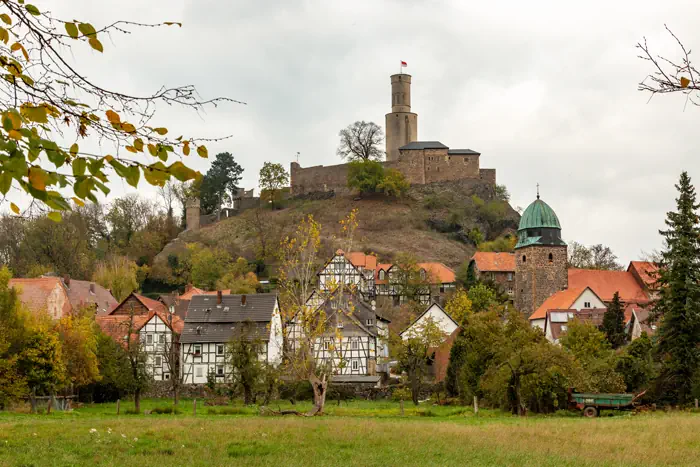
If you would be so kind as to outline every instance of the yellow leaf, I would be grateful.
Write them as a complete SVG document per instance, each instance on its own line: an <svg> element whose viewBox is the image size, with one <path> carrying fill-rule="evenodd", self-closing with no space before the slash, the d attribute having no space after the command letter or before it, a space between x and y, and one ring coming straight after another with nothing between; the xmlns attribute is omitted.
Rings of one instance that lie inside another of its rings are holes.
<svg viewBox="0 0 700 467"><path fill-rule="evenodd" d="M10 205L11 210L17 215L20 215L20 211L19 207L15 204L11 202Z"/></svg>
<svg viewBox="0 0 700 467"><path fill-rule="evenodd" d="M0 27L0 40L6 44L9 42L9 32L4 28Z"/></svg>
<svg viewBox="0 0 700 467"><path fill-rule="evenodd" d="M148 150L151 155L155 157L157 154L157 150L156 146L152 144L148 144Z"/></svg>
<svg viewBox="0 0 700 467"><path fill-rule="evenodd" d="M30 167L29 172L28 178L30 183L34 188L38 190L45 191L46 185L46 173L41 169L37 167Z"/></svg>
<svg viewBox="0 0 700 467"><path fill-rule="evenodd" d="M208 156L208 151L206 147L202 145L197 148L197 152L199 156L203 158L207 158Z"/></svg>
<svg viewBox="0 0 700 467"><path fill-rule="evenodd" d="M62 217L61 213L56 211L52 211L47 214L47 217L51 220L57 223L62 221Z"/></svg>
<svg viewBox="0 0 700 467"><path fill-rule="evenodd" d="M110 123L119 123L121 122L120 117L115 111L111 110L106 110L106 115Z"/></svg>
<svg viewBox="0 0 700 467"><path fill-rule="evenodd" d="M3 13L3 14L0 15L0 19L5 23L9 25L13 24L12 23L12 21L9 15Z"/></svg>
<svg viewBox="0 0 700 467"><path fill-rule="evenodd" d="M123 123L122 126L122 130L127 133L131 134L136 133L136 129L134 125L129 123Z"/></svg>
<svg viewBox="0 0 700 467"><path fill-rule="evenodd" d="M96 35L96 31L92 25L88 23L79 23L78 27L81 33L86 36L92 36Z"/></svg>
<svg viewBox="0 0 700 467"><path fill-rule="evenodd" d="M36 107L30 104L25 104L21 106L21 112L23 116L32 121L38 123L47 123L48 121L47 117L48 111L46 107L42 105Z"/></svg>
<svg viewBox="0 0 700 467"><path fill-rule="evenodd" d="M113 156L109 155L105 156L104 158L108 163L112 161L113 160L114 160Z"/></svg>
<svg viewBox="0 0 700 467"><path fill-rule="evenodd" d="M186 157L187 156L190 154L190 150L189 141L185 141L183 144L183 153Z"/></svg>
<svg viewBox="0 0 700 467"><path fill-rule="evenodd" d="M78 28L77 28L76 24L71 22L66 22L65 25L66 32L67 32L69 36L75 39L78 38L79 34Z"/></svg>
<svg viewBox="0 0 700 467"><path fill-rule="evenodd" d="M143 141L139 138L137 138L136 140L135 138L133 145L136 150L140 152L142 152L144 147L144 145Z"/></svg>
<svg viewBox="0 0 700 467"><path fill-rule="evenodd" d="M682 88L686 88L689 86L690 82L690 80L689 79L685 77L681 77L680 80L680 84Z"/></svg>
<svg viewBox="0 0 700 467"><path fill-rule="evenodd" d="M74 157L76 157L78 153L79 149L79 145L76 143L74 143L70 148L70 154Z"/></svg>
<svg viewBox="0 0 700 467"><path fill-rule="evenodd" d="M170 26L175 25L179 25L177 26L182 27L182 23L180 22L164 22L163 24Z"/></svg>
<svg viewBox="0 0 700 467"><path fill-rule="evenodd" d="M137 153L138 151L132 146L126 146L125 149L130 152L133 153Z"/></svg>
<svg viewBox="0 0 700 467"><path fill-rule="evenodd" d="M15 130L11 130L8 134L9 137L18 141L22 139L22 135L19 131Z"/></svg>
<svg viewBox="0 0 700 467"><path fill-rule="evenodd" d="M91 37L88 42L92 48L100 52L103 52L103 47L100 41L95 37Z"/></svg>
<svg viewBox="0 0 700 467"><path fill-rule="evenodd" d="M12 129L19 130L21 127L21 119L19 115L15 112L8 112L7 115L10 120L12 125Z"/></svg>
<svg viewBox="0 0 700 467"><path fill-rule="evenodd" d="M83 201L76 197L72 197L72 199L77 205L81 207L85 206L85 203Z"/></svg>
<svg viewBox="0 0 700 467"><path fill-rule="evenodd" d="M160 135L163 136L167 134L168 132L169 131L165 128L160 127L158 128L154 128L153 131L154 131Z"/></svg>

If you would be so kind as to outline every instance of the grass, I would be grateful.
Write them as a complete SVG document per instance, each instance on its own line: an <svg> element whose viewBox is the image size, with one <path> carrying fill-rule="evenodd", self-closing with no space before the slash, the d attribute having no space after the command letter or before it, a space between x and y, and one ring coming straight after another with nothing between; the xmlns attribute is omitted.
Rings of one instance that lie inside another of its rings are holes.
<svg viewBox="0 0 700 467"><path fill-rule="evenodd" d="M158 465L178 466L239 465L245 466L280 465L288 466L457 465L577 466L582 465L696 465L700 444L700 415L691 413L618 414L592 420L562 415L516 418L496 411L482 410L477 418L468 407L406 407L402 417L397 402L353 402L339 406L329 402L326 417L259 417L256 406L197 407L197 416L192 416L192 401L182 401L179 414L115 415L114 404L86 406L73 412L44 415L0 413L0 466L106 465L120 467ZM168 408L168 401L148 400L143 402L143 409ZM122 410L129 410L133 406L124 402ZM302 411L309 404L296 404ZM290 408L287 401L280 408Z"/></svg>

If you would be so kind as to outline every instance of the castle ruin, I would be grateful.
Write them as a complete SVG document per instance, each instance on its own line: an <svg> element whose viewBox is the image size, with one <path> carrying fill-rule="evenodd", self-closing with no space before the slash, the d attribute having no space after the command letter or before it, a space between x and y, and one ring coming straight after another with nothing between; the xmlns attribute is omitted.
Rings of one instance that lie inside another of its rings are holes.
<svg viewBox="0 0 700 467"><path fill-rule="evenodd" d="M396 74L391 76L392 98L392 111L385 116L386 149L386 161L382 163L386 169L395 169L403 173L409 183L420 184L467 179L482 179L492 184L496 183L496 169L480 169L480 153L469 149L452 149L438 141L418 141L417 113L411 112L411 98L410 94L411 76L407 74ZM347 186L347 164L327 166L323 165L303 168L296 162L292 162L290 169L291 195L299 195L316 192L325 192L332 191L338 194L346 194L352 192Z"/></svg>

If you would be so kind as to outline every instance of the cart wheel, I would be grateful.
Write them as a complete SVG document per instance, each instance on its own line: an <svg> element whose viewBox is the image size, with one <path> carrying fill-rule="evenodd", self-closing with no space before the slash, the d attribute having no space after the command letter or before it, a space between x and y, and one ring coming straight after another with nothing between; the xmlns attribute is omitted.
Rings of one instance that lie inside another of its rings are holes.
<svg viewBox="0 0 700 467"><path fill-rule="evenodd" d="M583 415L588 418L593 418L597 416L598 415L598 411L595 407L589 406L583 409Z"/></svg>

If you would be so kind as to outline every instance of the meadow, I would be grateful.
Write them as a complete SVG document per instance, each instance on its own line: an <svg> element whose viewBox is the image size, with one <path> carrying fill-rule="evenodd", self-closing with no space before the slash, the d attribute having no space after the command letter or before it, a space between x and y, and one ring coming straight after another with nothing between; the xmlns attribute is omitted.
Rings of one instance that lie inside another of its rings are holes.
<svg viewBox="0 0 700 467"><path fill-rule="evenodd" d="M697 465L700 451L700 414L686 412L641 414L617 413L591 420L565 413L549 416L513 417L498 411L481 410L476 417L470 407L405 407L404 415L396 402L372 402L328 403L326 415L310 418L291 416L260 416L256 407L198 407L194 417L191 400L181 402L179 414L129 415L130 403L122 403L119 417L114 404L88 405L69 413L38 414L0 412L0 466L144 466L275 465L279 466L468 465L570 466L589 465ZM148 400L142 404L145 410L171 407L168 401ZM308 408L307 404L297 404L298 410ZM281 403L279 408L291 408L289 403Z"/></svg>

